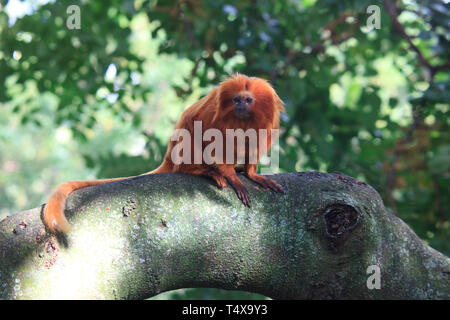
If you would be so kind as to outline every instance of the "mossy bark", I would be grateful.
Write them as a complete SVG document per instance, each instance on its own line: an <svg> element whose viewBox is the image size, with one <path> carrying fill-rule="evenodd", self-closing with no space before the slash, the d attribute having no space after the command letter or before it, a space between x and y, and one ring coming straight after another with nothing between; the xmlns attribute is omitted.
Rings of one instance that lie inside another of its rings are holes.
<svg viewBox="0 0 450 320"><path fill-rule="evenodd" d="M251 291L280 299L450 299L450 259L423 243L405 223L387 212L377 192L367 184L345 175L309 172L281 174L272 177L286 189L285 195L262 190L242 176L252 199L252 208L244 208L230 187L220 191L208 179L180 174L161 174L139 177L75 191L68 199L66 213L74 229L69 235L57 237L47 234L41 219L42 207L14 214L0 221L0 299L144 299L168 290L189 287L210 287ZM367 282L372 273L367 271L373 264L380 269L381 289L368 289Z"/></svg>

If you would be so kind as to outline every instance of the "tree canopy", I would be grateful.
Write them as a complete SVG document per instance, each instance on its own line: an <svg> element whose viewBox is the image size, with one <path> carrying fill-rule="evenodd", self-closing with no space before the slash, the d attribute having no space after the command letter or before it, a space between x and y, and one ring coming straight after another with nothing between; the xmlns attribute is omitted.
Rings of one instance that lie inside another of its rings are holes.
<svg viewBox="0 0 450 320"><path fill-rule="evenodd" d="M280 172L312 171L341 172L366 182L379 191L388 209L408 223L422 239L445 254L450 255L449 194L450 140L449 100L450 35L448 2L435 0L377 1L376 5L380 14L379 29L371 27L370 20L375 11L367 10L375 1L310 0L252 1L195 0L55 1L29 1L24 3L17 1L1 1L0 20L0 150L0 216L35 206L45 201L52 189L65 180L92 177L113 177L139 174L155 168L160 162L175 123L182 111L231 73L238 72L265 78L271 82L286 105L286 113L282 115L280 146ZM70 14L66 9L75 3L81 9L80 29L69 29L66 24Z"/></svg>

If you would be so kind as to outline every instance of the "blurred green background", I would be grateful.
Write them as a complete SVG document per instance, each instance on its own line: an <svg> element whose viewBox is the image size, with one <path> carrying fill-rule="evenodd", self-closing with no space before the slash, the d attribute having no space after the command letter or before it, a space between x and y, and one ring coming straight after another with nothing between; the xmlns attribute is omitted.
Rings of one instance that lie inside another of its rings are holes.
<svg viewBox="0 0 450 320"><path fill-rule="evenodd" d="M1 1L0 8L0 217L43 204L56 186L66 180L113 177L135 175L154 169L160 163L174 125L182 111L209 91L229 74L239 72L268 79L286 104L287 113L282 115L282 135L280 141L280 172L314 170L328 172L338 171L365 181L377 189L389 210L408 223L423 240L439 251L450 256L449 197L450 136L449 125L449 56L450 22L449 1L345 1L339 0L225 1L221 0L149 1L142 0L108 1ZM165 299L250 299L263 297L249 293L211 289L185 289L156 296ZM81 13L80 29L69 30L66 23L70 15L66 10L72 4L78 5ZM380 29L371 29L366 21L373 15L366 10L373 4L378 6L380 14Z"/></svg>

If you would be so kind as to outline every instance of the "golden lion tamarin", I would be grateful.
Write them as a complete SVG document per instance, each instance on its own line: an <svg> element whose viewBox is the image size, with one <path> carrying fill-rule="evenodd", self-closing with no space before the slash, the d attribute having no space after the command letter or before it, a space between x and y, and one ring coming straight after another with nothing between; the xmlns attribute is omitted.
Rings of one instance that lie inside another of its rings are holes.
<svg viewBox="0 0 450 320"><path fill-rule="evenodd" d="M253 145L248 141L238 146L234 142L236 137L232 137L233 141L231 148L228 142L220 150L216 148L207 161L202 157L198 159L197 155L207 149L206 141L197 142L192 139L185 142L186 136L181 140L175 141L172 137L162 164L155 170L143 175L167 172L179 172L207 176L213 179L220 188L226 187L227 183L231 185L239 198L246 206L250 206L250 198L246 188L237 175L235 169L242 169L248 178L262 186L266 190L271 189L278 192L283 192L283 188L272 180L264 176L257 174L257 162L262 154L270 149L272 142L271 129L279 129L279 120L280 112L284 110L284 104L267 81L259 78L236 74L223 81L218 87L184 111L175 127L175 131L180 130L195 136L195 122L200 121L203 132L213 129L225 137L231 128L243 131L254 130L266 130L266 135L257 138L257 144ZM110 179L83 181L71 181L64 183L53 193L45 206L43 218L45 224L51 232L68 232L71 228L64 214L65 203L68 196L72 191L90 186L126 179L127 177ZM187 143L194 152L185 153L184 149L177 156L176 151L180 143ZM173 158L175 153L175 159L181 155L185 161L180 162ZM257 160L250 161L253 155Z"/></svg>

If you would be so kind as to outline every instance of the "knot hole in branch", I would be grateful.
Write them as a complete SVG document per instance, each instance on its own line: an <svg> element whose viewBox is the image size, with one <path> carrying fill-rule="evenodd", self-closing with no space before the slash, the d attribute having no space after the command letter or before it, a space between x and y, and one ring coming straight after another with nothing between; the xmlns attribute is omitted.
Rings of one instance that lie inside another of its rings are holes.
<svg viewBox="0 0 450 320"><path fill-rule="evenodd" d="M326 231L329 236L333 238L337 238L350 231L356 227L358 223L360 215L359 214L354 207L344 204L331 204L325 208L323 216L326 224Z"/></svg>

